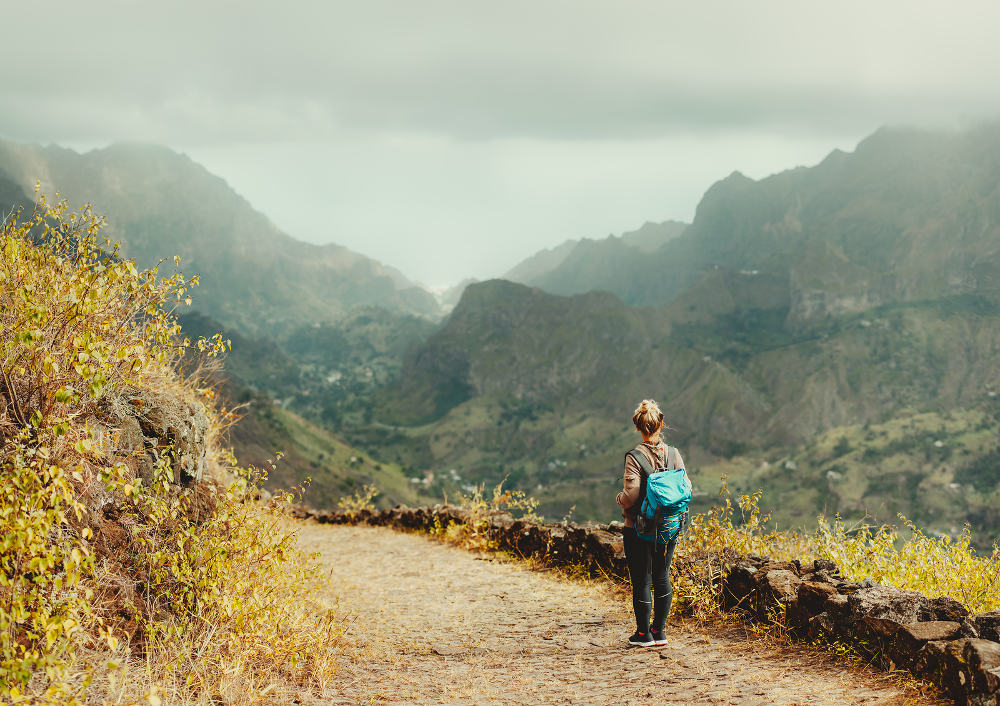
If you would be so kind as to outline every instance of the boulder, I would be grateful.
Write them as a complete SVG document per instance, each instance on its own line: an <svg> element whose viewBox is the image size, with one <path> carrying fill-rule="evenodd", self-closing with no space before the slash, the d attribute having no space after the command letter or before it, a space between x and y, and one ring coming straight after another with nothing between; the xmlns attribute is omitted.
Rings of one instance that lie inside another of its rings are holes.
<svg viewBox="0 0 1000 706"><path fill-rule="evenodd" d="M567 547L570 543L569 534L565 528L557 524L545 526L545 530L548 536L547 549L547 557L559 563L567 563L570 559L570 554Z"/></svg>
<svg viewBox="0 0 1000 706"><path fill-rule="evenodd" d="M835 633L836 626L830 614L826 611L809 618L807 625L806 630L809 637L815 639L829 636Z"/></svg>
<svg viewBox="0 0 1000 706"><path fill-rule="evenodd" d="M848 595L848 603L850 610L849 621L858 637L870 643L870 649L877 652L889 652L898 629L903 625L918 622L922 615L926 615L927 599L920 593L878 585L865 588L861 588Z"/></svg>
<svg viewBox="0 0 1000 706"><path fill-rule="evenodd" d="M827 583L834 586L843 581L842 577L837 573L832 573L826 570L822 569L817 571L804 571L800 577L805 581L809 581L823 583Z"/></svg>
<svg viewBox="0 0 1000 706"><path fill-rule="evenodd" d="M888 620L900 625L919 622L921 615L927 615L928 599L918 592L874 584L869 587L861 587L849 593L848 598L852 618L857 621L867 618Z"/></svg>
<svg viewBox="0 0 1000 706"><path fill-rule="evenodd" d="M848 596L840 593L835 593L830 595L822 606L823 612L827 614L834 625L834 630L837 634L847 636L853 632L853 626L851 620L851 613L848 601Z"/></svg>
<svg viewBox="0 0 1000 706"><path fill-rule="evenodd" d="M914 658L909 668L915 675L930 677L936 681L940 681L940 675L946 649L949 643L943 640L926 642Z"/></svg>
<svg viewBox="0 0 1000 706"><path fill-rule="evenodd" d="M492 535L500 536L514 525L515 522L514 517L507 513L495 513L490 516L487 521L487 525Z"/></svg>
<svg viewBox="0 0 1000 706"><path fill-rule="evenodd" d="M778 611L784 614L784 609L797 601L798 589L801 581L796 572L782 568L767 568L774 564L767 564L755 573L755 580L757 587L757 609L759 617L766 618L771 612Z"/></svg>
<svg viewBox="0 0 1000 706"><path fill-rule="evenodd" d="M883 651L888 651L901 625L896 620L889 618L881 618L868 615L861 618L854 623L855 633L862 639L871 643L871 647Z"/></svg>
<svg viewBox="0 0 1000 706"><path fill-rule="evenodd" d="M606 569L616 569L620 562L624 562L624 541L621 535L613 534L602 529L596 529L589 532L585 539L585 556L590 567L598 567Z"/></svg>
<svg viewBox="0 0 1000 706"><path fill-rule="evenodd" d="M755 576L758 570L749 562L739 562L728 571L724 582L723 597L724 607L728 610L738 607L749 608L751 602L749 598L756 586Z"/></svg>
<svg viewBox="0 0 1000 706"><path fill-rule="evenodd" d="M202 405L196 401L162 390L157 391L132 389L123 392L119 397L103 401L97 416L87 420L95 428L95 444L108 458L124 461L146 485L152 484L155 466L167 458L171 468L171 483L178 485L189 486L206 478L208 418Z"/></svg>
<svg viewBox="0 0 1000 706"><path fill-rule="evenodd" d="M400 525L404 528L411 529L422 529L424 526L424 516L419 510L403 507L399 514Z"/></svg>
<svg viewBox="0 0 1000 706"><path fill-rule="evenodd" d="M969 614L968 610L964 605L953 599L948 597L940 597L929 600L920 620L931 621L945 621L961 623Z"/></svg>
<svg viewBox="0 0 1000 706"><path fill-rule="evenodd" d="M517 545L516 549L524 556L541 556L546 553L550 539L550 535L547 529L543 526L536 524L531 524L523 529L517 538Z"/></svg>
<svg viewBox="0 0 1000 706"><path fill-rule="evenodd" d="M344 511L336 510L331 510L327 511L323 511L315 514L313 519L322 524L348 524L352 522L352 519Z"/></svg>
<svg viewBox="0 0 1000 706"><path fill-rule="evenodd" d="M843 580L839 572L831 572L824 570L820 570L815 572L814 571L815 580L833 584L835 585Z"/></svg>
<svg viewBox="0 0 1000 706"><path fill-rule="evenodd" d="M796 600L786 604L786 626L801 634L810 635L816 631L811 627L812 620L815 616L826 613L825 606L827 599L832 595L838 595L833 585L806 580L801 582L798 587Z"/></svg>
<svg viewBox="0 0 1000 706"><path fill-rule="evenodd" d="M993 611L972 616L971 620L975 627L979 637L997 642L1000 642L1000 611Z"/></svg>
<svg viewBox="0 0 1000 706"><path fill-rule="evenodd" d="M755 578L760 590L765 591L775 600L786 604L797 600L798 590L801 581L795 572L783 569L769 569L765 566L756 573Z"/></svg>
<svg viewBox="0 0 1000 706"><path fill-rule="evenodd" d="M813 563L813 572L819 572L823 571L832 575L839 574L839 569L834 561L827 559L815 559Z"/></svg>
<svg viewBox="0 0 1000 706"><path fill-rule="evenodd" d="M892 659L899 665L910 667L916 664L920 652L927 643L933 641L948 641L957 637L961 627L959 623L951 621L928 621L903 625L897 630L891 652Z"/></svg>
<svg viewBox="0 0 1000 706"><path fill-rule="evenodd" d="M798 635L808 635L810 621L815 615L808 610L797 601L793 601L785 606L785 616L784 624L787 629Z"/></svg>
<svg viewBox="0 0 1000 706"><path fill-rule="evenodd" d="M815 615L824 611L824 605L829 598L837 593L836 587L827 582L810 581L803 581L798 588L798 600L800 604L812 614Z"/></svg>
<svg viewBox="0 0 1000 706"><path fill-rule="evenodd" d="M971 677L972 691L976 693L987 694L995 692L1000 688L1000 676L998 672L1000 668L1000 644L991 640L977 639L968 639L963 650L963 656Z"/></svg>
<svg viewBox="0 0 1000 706"><path fill-rule="evenodd" d="M875 582L870 579L865 579L860 581L839 582L836 585L838 592L849 595L859 590L876 586Z"/></svg>
<svg viewBox="0 0 1000 706"><path fill-rule="evenodd" d="M772 570L780 570L787 571L797 576L800 574L800 563L797 559L796 561L783 561L779 562L773 561L769 561L761 564L758 568L762 575Z"/></svg>
<svg viewBox="0 0 1000 706"><path fill-rule="evenodd" d="M968 638L980 638L981 636L977 627L974 621L967 616L961 623L960 636Z"/></svg>
<svg viewBox="0 0 1000 706"><path fill-rule="evenodd" d="M966 703L974 700L983 704L983 698L972 699L973 695L988 695L995 691L999 684L997 671L1000 666L1000 644L987 640L971 638L964 638L947 643L937 673L941 685L950 696L961 703Z"/></svg>

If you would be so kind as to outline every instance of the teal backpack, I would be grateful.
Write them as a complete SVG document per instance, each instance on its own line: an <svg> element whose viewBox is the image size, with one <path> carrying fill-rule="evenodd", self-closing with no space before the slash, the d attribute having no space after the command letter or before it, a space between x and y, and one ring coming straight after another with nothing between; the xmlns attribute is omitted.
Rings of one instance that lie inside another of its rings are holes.
<svg viewBox="0 0 1000 706"><path fill-rule="evenodd" d="M635 521L635 530L639 538L651 543L666 544L677 539L685 524L692 495L692 487L684 468L674 469L676 448L669 446L666 467L653 469L644 454L635 449L629 452L638 463L641 471L641 486Z"/></svg>

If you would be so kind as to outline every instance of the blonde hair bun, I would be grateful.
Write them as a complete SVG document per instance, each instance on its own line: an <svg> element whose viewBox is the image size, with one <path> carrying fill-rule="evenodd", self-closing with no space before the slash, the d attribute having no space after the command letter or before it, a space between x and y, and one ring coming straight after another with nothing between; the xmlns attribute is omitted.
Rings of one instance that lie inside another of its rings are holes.
<svg viewBox="0 0 1000 706"><path fill-rule="evenodd" d="M637 430L649 438L658 432L662 426L664 415L655 401L651 399L643 399L635 411L632 420Z"/></svg>

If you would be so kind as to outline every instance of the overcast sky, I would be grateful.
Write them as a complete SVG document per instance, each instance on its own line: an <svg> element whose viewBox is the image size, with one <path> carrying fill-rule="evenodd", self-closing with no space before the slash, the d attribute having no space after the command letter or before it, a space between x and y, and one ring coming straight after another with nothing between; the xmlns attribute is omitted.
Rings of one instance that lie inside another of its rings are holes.
<svg viewBox="0 0 1000 706"><path fill-rule="evenodd" d="M218 174L291 235L315 242L337 242L377 258L432 286L499 275L526 255L569 238L601 237L637 227L647 220L690 219L705 188L736 169L756 178L800 164L814 164L835 147L849 149L882 124L957 125L1000 116L1000 3L894 0L838 2L729 0L678 2L513 1L279 2L52 0L4 7L4 38L0 46L0 137L88 148L120 140L154 141L184 152Z"/></svg>

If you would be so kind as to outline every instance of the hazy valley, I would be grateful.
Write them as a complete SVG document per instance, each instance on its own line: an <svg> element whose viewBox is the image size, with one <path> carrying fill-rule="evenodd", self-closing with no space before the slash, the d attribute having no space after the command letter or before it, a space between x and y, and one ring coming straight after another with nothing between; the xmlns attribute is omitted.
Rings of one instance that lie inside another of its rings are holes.
<svg viewBox="0 0 1000 706"><path fill-rule="evenodd" d="M184 272L202 277L193 308L181 320L189 336L223 330L232 341L225 391L233 402L250 404L230 437L240 456L259 465L283 451L271 482L287 487L312 476L307 502L323 507L368 481L382 488L384 503L432 500L503 480L538 497L547 516L611 521L623 454L635 441L629 418L636 401L650 395L665 404L672 442L684 449L702 508L713 502L725 473L731 490L764 489L764 503L782 526L813 525L817 513L895 522L897 511L935 531L956 533L969 521L981 545L996 539L1000 530L1000 417L1000 326L1000 127L989 126L960 134L884 128L851 153L835 152L813 168L797 168L757 181L733 173L707 190L691 224L666 222L600 240L571 241L528 257L501 279L469 284L437 298L394 270L338 246L308 246L279 231L222 181L182 155L158 147L120 145L82 155L56 148L0 144L0 194L5 206L30 202L34 181L107 215L112 233L142 266L179 254Z"/></svg>

